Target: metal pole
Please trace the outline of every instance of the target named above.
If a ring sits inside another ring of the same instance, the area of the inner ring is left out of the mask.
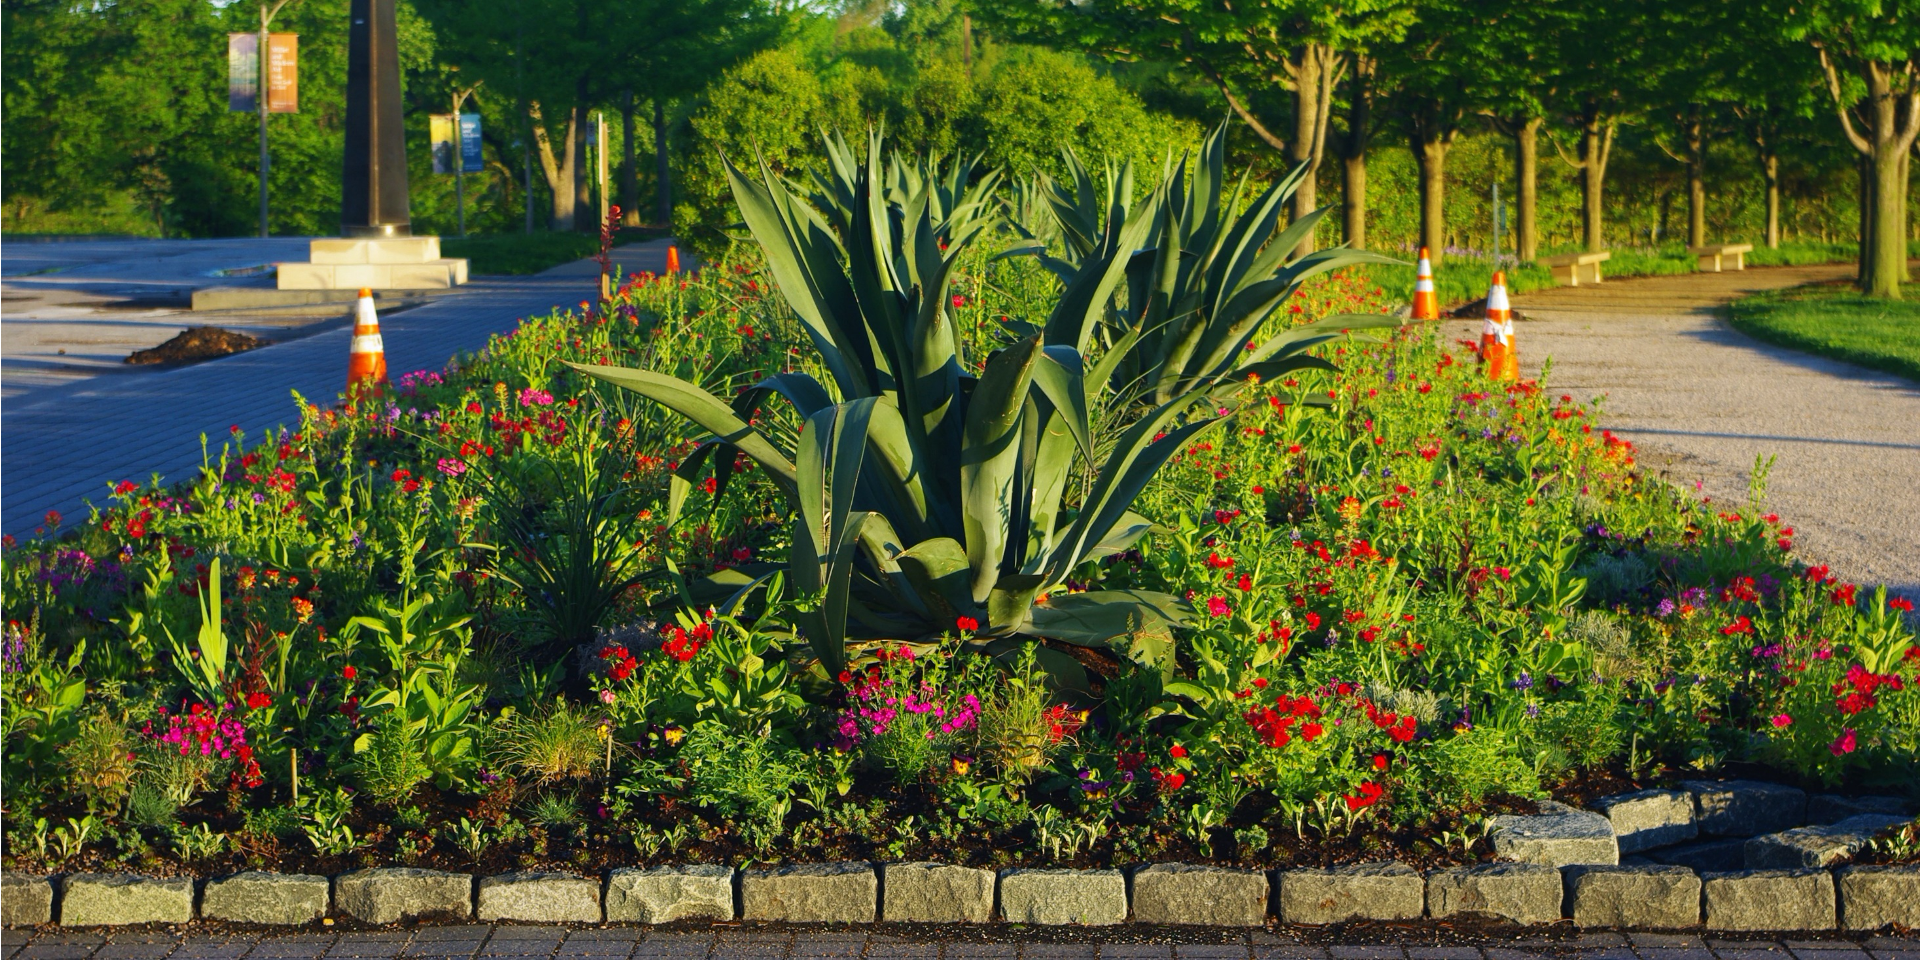
[[[1500,243],[1502,211],[1500,197],[1498,179],[1492,184],[1492,205],[1493,209],[1492,240],[1492,252],[1494,265],[1497,269],[1501,259],[1501,247]]]
[[[262,2],[260,8],[260,27],[257,54],[259,80],[256,99],[259,127],[258,199],[259,205],[259,234],[262,239],[269,237],[269,186],[270,159],[268,136],[268,102],[270,86],[269,55],[270,36],[269,32],[270,16],[267,3]]]
[[[454,151],[456,183],[456,201],[458,234],[463,240],[466,236],[466,228],[464,214],[464,133],[461,114],[463,95],[456,90],[453,100],[453,125],[455,136],[455,147]]]
[[[604,224],[607,219],[609,202],[608,191],[608,125],[604,109],[597,113],[596,173],[599,193],[599,211],[600,223]]]

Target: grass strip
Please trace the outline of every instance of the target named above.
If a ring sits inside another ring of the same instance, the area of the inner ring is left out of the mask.
[[[1771,343],[1872,368],[1920,381],[1920,303],[1912,300],[1888,300],[1865,296],[1846,283],[1812,285],[1758,294],[1733,303],[1730,310],[1730,321],[1737,330]]]

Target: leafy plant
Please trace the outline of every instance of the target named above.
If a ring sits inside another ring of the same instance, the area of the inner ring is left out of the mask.
[[[79,723],[75,736],[61,747],[61,760],[69,782],[85,796],[90,807],[101,810],[116,809],[127,794],[137,770],[126,727],[117,717],[96,713]]]
[[[89,814],[79,818],[69,818],[66,825],[54,829],[53,834],[57,857],[62,861],[70,860],[79,855],[99,823],[93,815]]]
[[[201,623],[193,648],[174,635],[170,626],[163,623],[173,654],[174,665],[200,702],[211,705],[221,704],[226,698],[229,642],[222,625],[221,560],[216,556],[209,564],[206,584],[201,589],[198,601]]]
[[[170,832],[169,838],[174,850],[181,859],[190,861],[211,858],[223,852],[227,846],[227,837],[222,833],[215,831],[207,824],[201,823],[190,828],[176,825]]]
[[[388,712],[377,719],[373,730],[356,739],[353,766],[356,777],[375,801],[387,805],[397,804],[411,797],[418,787],[431,777],[432,771],[425,761],[420,737],[403,718]]]
[[[580,812],[577,798],[565,792],[555,791],[539,795],[528,808],[528,817],[536,824],[549,828],[574,826],[580,822]]]
[[[1107,648],[1160,669],[1170,665],[1170,628],[1188,615],[1179,598],[1136,591],[1068,593],[1060,589],[1078,565],[1126,549],[1151,526],[1128,507],[1162,463],[1219,417],[1192,413],[1202,393],[1177,395],[1126,424],[1114,424],[1111,451],[1101,458],[1093,442],[1083,357],[1077,348],[1029,335],[990,356],[977,378],[961,352],[948,292],[956,262],[986,227],[963,200],[942,220],[948,198],[922,179],[884,177],[877,135],[858,165],[842,145],[829,146],[835,175],[811,205],[763,167],[759,181],[727,167],[744,219],[766,253],[776,284],[805,327],[837,393],[801,371],[770,376],[728,404],[683,380],[651,371],[576,364],[579,370],[662,403],[714,433],[678,470],[682,483],[711,457],[719,483],[728,476],[735,451],[749,455],[787,495],[795,517],[787,574],[792,586],[818,602],[795,615],[828,676],[845,669],[848,641],[926,640],[967,622],[973,648],[1003,655],[1036,638]],[[767,429],[748,423],[766,398],[778,393],[804,421],[790,453]],[[1047,668],[1072,685],[1085,687],[1084,671],[1074,659],[1049,649],[1040,654]],[[1085,489],[1076,510],[1064,507],[1069,484],[1078,478]]]

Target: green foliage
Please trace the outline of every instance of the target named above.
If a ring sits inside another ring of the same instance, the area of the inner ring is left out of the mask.
[[[539,784],[545,784],[590,777],[601,767],[608,733],[600,721],[561,698],[549,706],[531,711],[512,713],[501,720],[490,750],[499,764]]]
[[[477,275],[498,274],[521,275],[538,273],[549,268],[594,255],[599,251],[597,238],[582,233],[539,232],[535,233],[505,233],[464,238],[447,237],[440,240],[443,257],[470,259],[470,271]]]
[[[679,754],[690,772],[687,798],[735,821],[744,840],[755,849],[766,850],[779,837],[792,804],[793,792],[799,773],[793,749],[770,735],[772,730],[736,731],[718,723],[702,723],[689,732]]]
[[[1895,374],[1920,382],[1920,306],[1907,302],[1862,296],[1845,286],[1810,286],[1752,296],[1732,304],[1730,321],[1735,328],[1761,340]]]
[[[424,750],[419,734],[399,716],[388,712],[377,720],[373,730],[357,739],[354,772],[360,784],[376,802],[391,806],[407,800],[434,773],[423,757]]]

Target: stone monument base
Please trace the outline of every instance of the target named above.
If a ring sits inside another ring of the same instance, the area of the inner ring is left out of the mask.
[[[280,290],[351,290],[361,288],[381,290],[417,290],[449,288],[468,281],[468,260],[440,257],[439,238],[414,236],[391,238],[329,238],[310,241],[310,261],[277,263],[277,285]]]

